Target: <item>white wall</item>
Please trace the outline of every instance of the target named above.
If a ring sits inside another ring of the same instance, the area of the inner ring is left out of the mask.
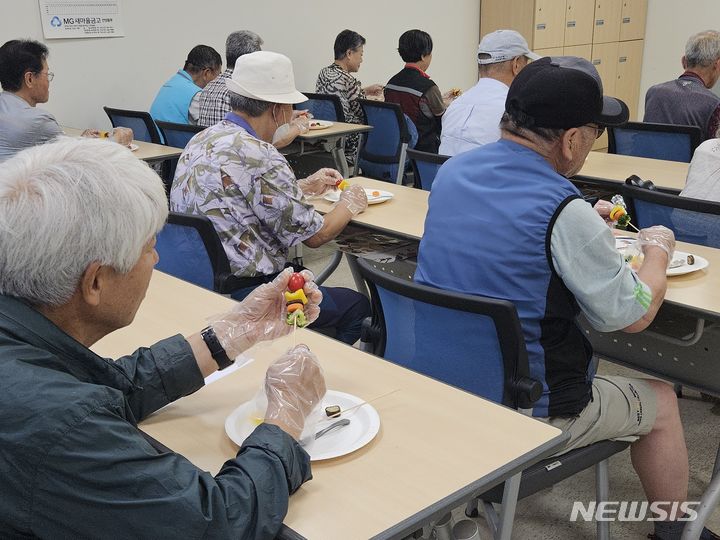
[[[649,0],[642,74],[641,78],[639,118],[644,114],[644,97],[648,88],[655,84],[676,78],[682,73],[681,59],[684,54],[685,43],[690,35],[708,29],[720,30],[720,2],[715,0]]]
[[[385,82],[403,66],[396,49],[398,36],[407,29],[420,28],[430,33],[434,41],[433,63],[428,71],[443,91],[455,86],[465,89],[473,85],[477,78],[476,49],[479,35],[479,0],[454,0],[447,2],[432,0],[366,0],[362,2],[343,2],[328,0],[310,0],[292,2],[285,0],[122,0],[126,37],[109,39],[44,40],[39,17],[38,1],[32,0],[0,0],[0,43],[15,38],[26,37],[46,42],[50,49],[49,67],[55,74],[49,103],[41,105],[51,111],[62,125],[74,127],[110,127],[101,106],[147,110],[157,90],[168,77],[181,67],[187,53],[196,44],[203,43],[214,47],[224,57],[224,41],[229,32],[247,28],[258,33],[265,41],[264,49],[284,53],[293,60],[297,86],[300,90],[313,91],[318,69],[332,62],[334,37],[344,28],[354,29],[367,39],[363,64],[357,76],[366,85]]]

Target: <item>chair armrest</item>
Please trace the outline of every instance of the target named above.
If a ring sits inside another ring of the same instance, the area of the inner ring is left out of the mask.
[[[513,382],[518,400],[518,408],[523,409],[530,409],[534,403],[540,399],[543,388],[541,383],[535,379],[528,377],[522,377]]]

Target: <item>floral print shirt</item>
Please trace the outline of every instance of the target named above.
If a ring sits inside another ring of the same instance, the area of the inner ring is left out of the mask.
[[[213,224],[223,244],[233,273],[241,278],[275,273],[281,271],[288,259],[288,249],[315,235],[323,227],[323,218],[312,205],[303,200],[303,194],[292,171],[284,157],[270,144],[258,139],[250,127],[239,117],[230,112],[226,119],[195,135],[188,144],[179,160],[170,196],[171,211],[207,216]]]

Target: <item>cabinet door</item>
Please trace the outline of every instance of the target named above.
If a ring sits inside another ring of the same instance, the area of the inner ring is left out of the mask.
[[[620,41],[644,39],[645,33],[647,6],[647,0],[623,0],[621,22]]]
[[[622,0],[596,0],[595,9],[595,21],[593,37],[593,43],[605,43],[619,40],[621,15],[622,9]]]
[[[574,56],[582,58],[592,62],[592,47],[591,43],[586,45],[580,45],[568,47],[564,47],[564,52],[562,53],[566,56]]]
[[[533,36],[533,49],[539,49],[558,47],[562,47],[564,41],[566,0],[536,0],[535,9],[535,21]]]
[[[534,49],[533,53],[534,52],[538,54],[543,57],[548,56],[552,57],[555,56],[561,56],[565,55],[563,47],[554,47],[552,48],[538,49]]]
[[[625,41],[619,43],[618,52],[617,75],[615,91],[615,96],[622,100],[627,104],[630,111],[630,120],[637,121],[640,82],[642,63],[644,40],[635,40],[633,41]]]
[[[566,10],[564,46],[572,46],[592,43],[594,20],[595,0],[567,0]]]
[[[481,4],[480,25],[481,32],[480,39],[486,34],[499,29],[510,29],[518,31],[529,42],[531,49],[533,46],[532,42],[534,25],[534,7],[533,3],[526,0],[482,0]]]
[[[592,57],[591,61],[598,71],[600,75],[603,85],[603,92],[605,95],[614,96],[616,92],[616,88],[618,48],[618,41],[612,43],[594,44],[592,47]],[[593,150],[595,150],[607,147],[607,132],[597,140],[593,146]]]

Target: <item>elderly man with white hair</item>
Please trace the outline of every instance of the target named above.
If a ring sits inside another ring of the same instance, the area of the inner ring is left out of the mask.
[[[698,126],[701,131],[703,140],[717,137],[720,126],[720,97],[711,90],[720,78],[720,31],[708,30],[692,35],[687,41],[685,53],[681,60],[684,72],[679,78],[652,86],[646,92],[644,122]]]
[[[96,140],[66,139],[19,152],[0,167],[0,412],[0,466],[4,480],[0,519],[0,537],[84,538],[274,538],[287,510],[289,494],[310,478],[309,455],[296,443],[309,410],[323,398],[325,383],[315,358],[304,345],[290,350],[268,369],[265,385],[269,408],[265,420],[214,477],[168,449],[156,449],[136,424],[160,407],[202,388],[206,376],[255,343],[290,331],[282,316],[289,271],[281,274],[202,331],[186,337],[176,335],[115,361],[99,357],[88,348],[104,336],[131,323],[146,292],[157,257],[154,238],[168,216],[163,185],[155,173],[123,147]],[[312,280],[304,287],[309,300],[307,316],[317,318],[320,294]]]
[[[317,212],[306,197],[322,195],[334,187],[342,178],[336,170],[324,168],[307,178],[298,180],[282,154],[271,144],[278,128],[286,123],[292,114],[292,104],[304,102],[307,98],[296,90],[291,61],[285,56],[274,52],[258,51],[239,57],[231,77],[226,80],[232,109],[223,120],[193,137],[179,159],[170,195],[170,206],[173,211],[207,216],[213,224],[222,242],[235,278],[233,298],[242,299],[259,285],[270,281],[287,266],[289,249],[301,242],[313,249],[335,238],[354,216],[365,210],[368,202],[363,188],[356,184],[341,192],[335,208],[323,216]],[[333,333],[338,340],[352,344],[359,339],[362,321],[370,315],[369,301],[359,293],[350,289],[321,287],[323,298],[320,316],[312,326]]]

